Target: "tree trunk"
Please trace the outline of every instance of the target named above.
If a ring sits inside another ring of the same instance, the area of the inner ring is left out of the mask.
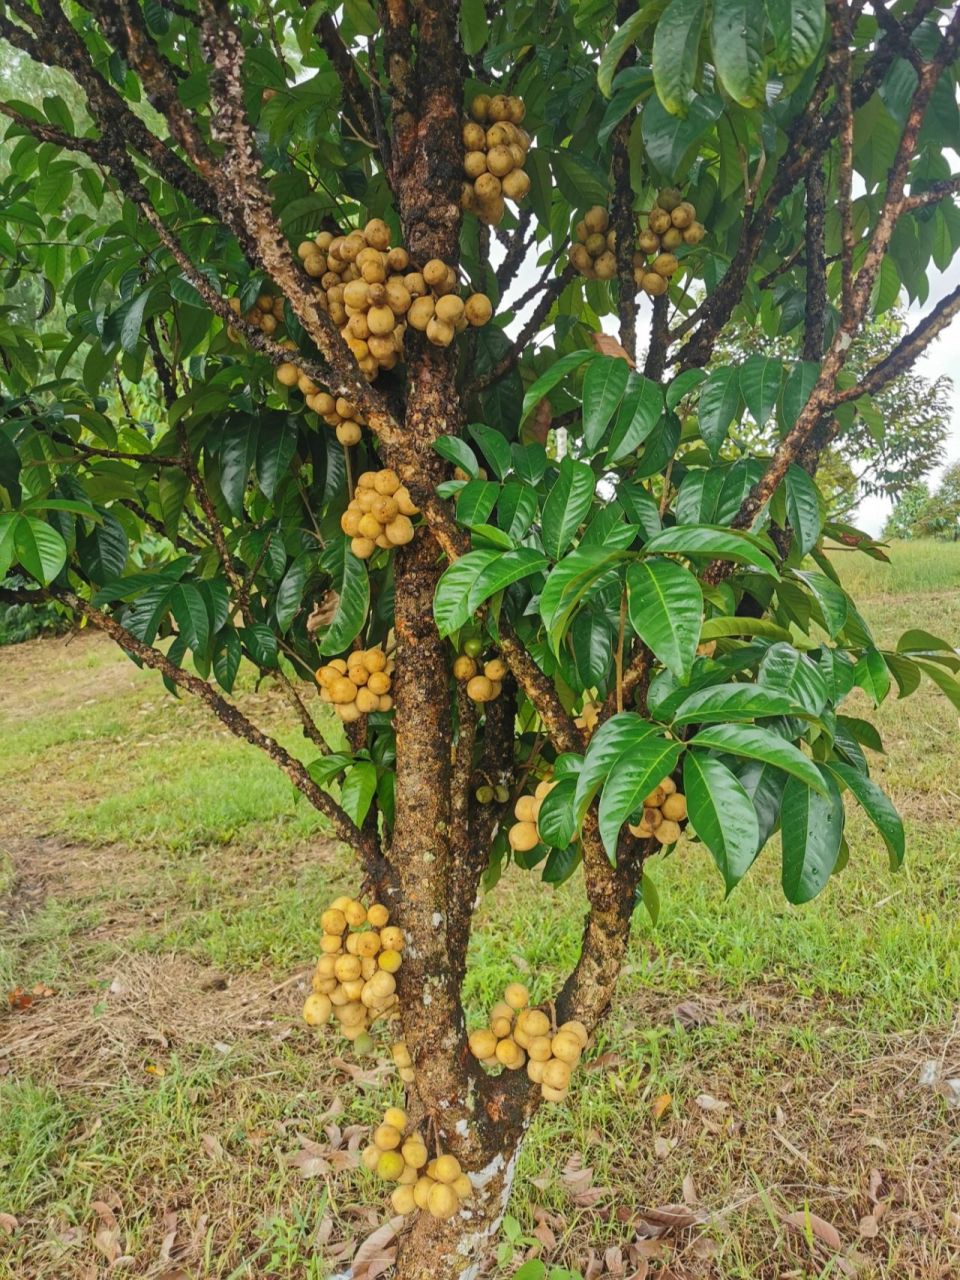
[[[426,1213],[418,1213],[409,1231],[401,1234],[395,1273],[396,1280],[472,1280],[479,1275],[494,1242],[506,1209],[521,1148],[526,1121],[513,1126],[501,1125],[485,1151],[483,1161],[471,1168],[475,1189],[472,1199],[450,1220],[439,1222]]]

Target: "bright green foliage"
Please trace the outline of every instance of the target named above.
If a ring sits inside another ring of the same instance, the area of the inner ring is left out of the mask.
[[[796,186],[777,205],[745,281],[736,324],[772,340],[700,369],[649,376],[591,341],[617,313],[619,282],[575,278],[560,291],[539,335],[499,377],[475,388],[509,351],[516,292],[497,282],[476,217],[465,214],[460,236],[463,277],[492,296],[496,321],[460,340],[465,427],[434,442],[449,471],[436,492],[470,546],[439,578],[433,616],[453,655],[469,635],[496,649],[506,618],[568,712],[616,701],[619,658],[648,649],[642,702],[607,719],[579,754],[542,746],[543,760],[563,781],[544,812],[540,847],[516,859],[556,883],[574,871],[583,816],[596,800],[600,835],[611,861],[649,791],[668,773],[684,781],[693,834],[708,847],[730,891],[778,829],[783,839],[782,887],[790,902],[807,902],[845,860],[843,790],[849,790],[881,832],[895,864],[903,859],[902,827],[870,775],[864,748],[878,749],[873,729],[843,706],[856,686],[877,704],[928,677],[960,708],[960,660],[948,643],[915,634],[894,650],[878,644],[822,549],[829,538],[882,561],[876,542],[828,516],[814,476],[795,462],[747,528],[736,519],[776,446],[800,418],[820,368],[791,339],[804,320],[806,204]],[[296,682],[330,657],[389,641],[394,618],[394,550],[358,560],[340,528],[351,476],[383,464],[371,431],[348,454],[299,394],[277,385],[271,359],[234,340],[122,188],[84,157],[10,123],[0,193],[0,259],[9,287],[30,274],[41,292],[0,312],[0,578],[13,568],[39,585],[74,591],[230,694],[243,656]],[[678,182],[707,231],[702,244],[681,244],[668,298],[673,323],[691,318],[703,293],[714,298],[744,233],[744,206],[761,201],[790,153],[789,135],[822,66],[827,27],[823,0],[682,0],[643,6],[617,31],[608,4],[524,0],[487,10],[471,0],[461,5],[461,39],[471,60],[465,95],[503,84],[526,101],[534,242],[525,270],[563,253],[586,206],[611,203],[613,140],[626,148],[633,210],[648,211],[663,184]],[[344,119],[340,80],[313,30],[324,4],[293,13],[260,2],[233,16],[244,36],[244,98],[281,230],[293,246],[331,219],[345,229],[382,216],[399,244],[402,231],[376,154]],[[908,60],[895,57],[853,121],[855,267],[861,268],[916,81]],[[148,199],[212,288],[246,310],[274,287],[231,233],[139,161]],[[923,302],[933,268],[945,269],[960,249],[960,213],[950,197],[903,215],[878,276],[871,308],[882,314],[905,292]],[[373,809],[388,836],[393,814],[395,710],[369,715],[365,742],[316,761],[312,773],[359,823]],[[203,134],[212,124],[210,77],[187,11],[147,3],[143,17],[161,53],[178,68],[177,95]],[[953,68],[938,87],[907,177],[913,193],[952,175],[945,150],[959,135]],[[118,95],[151,117],[140,82],[82,7],[77,29]],[[339,34],[379,84],[388,80],[373,7],[347,3]],[[84,111],[54,93],[13,106],[26,121],[96,137]],[[840,432],[887,438],[879,402],[868,396],[841,408]],[[540,727],[535,707],[520,696],[515,757],[527,764]],[[835,164],[829,165],[825,251],[834,259],[840,244]],[[875,54],[879,30],[870,16],[858,23],[850,56],[858,67]],[[201,474],[228,552],[229,575],[191,481]],[[942,5],[911,36],[922,57],[936,49]],[[827,272],[826,339],[837,329],[840,270]],[[304,359],[316,356],[288,304],[282,326]],[[175,374],[170,404],[152,381],[159,353]],[[493,840],[488,883],[509,855],[503,825]],[[546,438],[538,413],[545,398],[565,427]],[[250,590],[245,626],[235,578]],[[402,394],[403,367],[383,382]],[[266,19],[281,26],[282,61]]]

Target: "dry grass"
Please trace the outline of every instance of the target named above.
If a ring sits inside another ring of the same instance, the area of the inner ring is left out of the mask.
[[[363,1128],[397,1087],[377,1057],[357,1068],[298,1022],[304,973],[316,946],[315,905],[351,882],[351,866],[268,763],[224,736],[192,705],[174,700],[103,641],[86,636],[0,651],[0,979],[7,988],[45,983],[56,993],[0,1015],[0,1276],[5,1280],[92,1280],[110,1270],[133,1275],[324,1280],[383,1216],[381,1194],[355,1165]],[[955,1280],[960,1274],[959,1114],[920,1074],[933,1061],[940,1076],[960,1075],[959,747],[955,714],[927,690],[879,713],[889,753],[876,770],[907,816],[912,846],[905,873],[889,879],[873,832],[851,814],[855,861],[812,907],[797,912],[781,901],[775,859],[766,856],[727,903],[707,859],[695,848],[654,869],[664,908],[657,931],[641,915],[617,1010],[593,1049],[594,1068],[580,1073],[570,1107],[540,1113],[525,1148],[499,1256],[504,1277],[531,1251],[589,1274],[630,1275],[647,1260],[679,1280],[775,1280],[855,1274],[863,1280]],[[512,872],[483,906],[465,994],[475,1017],[503,982],[521,972],[545,995],[575,955],[583,906],[578,884],[547,892],[535,881]],[[960,632],[960,597],[942,589],[920,601],[880,598],[866,607],[882,634],[910,625]],[[683,1203],[699,1224],[651,1241],[641,1211]],[[244,696],[292,748],[304,750],[273,693],[248,689]],[[815,1230],[796,1230],[783,1217],[808,1207]],[[673,1014],[692,1003],[697,1024],[684,1030]],[[822,1237],[821,1218],[839,1232],[840,1250]],[[666,1093],[672,1102],[658,1121],[652,1104]]]

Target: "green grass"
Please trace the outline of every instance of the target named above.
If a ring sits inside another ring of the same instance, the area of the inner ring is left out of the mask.
[[[324,1144],[326,1115],[341,1127],[370,1124],[397,1088],[390,1071],[375,1071],[357,1088],[329,1061],[340,1049],[298,1021],[299,981],[318,948],[318,905],[356,883],[351,861],[268,761],[220,731],[196,705],[169,696],[108,644],[88,636],[6,649],[0,667],[0,888],[10,907],[0,918],[0,982],[5,988],[45,983],[57,993],[0,1022],[0,1211],[18,1216],[18,1231],[0,1239],[0,1280],[80,1279],[104,1264],[95,1246],[96,1200],[113,1204],[136,1275],[155,1267],[171,1204],[190,1275],[324,1280],[336,1267],[316,1241],[362,1238],[381,1194],[359,1170],[306,1181],[288,1162],[305,1138]],[[873,771],[904,813],[910,842],[906,867],[891,877],[878,836],[855,809],[850,811],[851,866],[802,910],[784,903],[772,847],[727,901],[710,858],[694,846],[652,866],[663,908],[656,928],[640,913],[616,1009],[596,1040],[604,1067],[578,1072],[569,1107],[541,1110],[524,1147],[510,1211],[528,1237],[538,1210],[555,1214],[556,1262],[582,1266],[587,1252],[631,1237],[616,1208],[677,1202],[691,1173],[702,1205],[720,1215],[706,1231],[716,1256],[700,1258],[684,1238],[670,1265],[679,1280],[836,1275],[827,1257],[784,1229],[777,1213],[811,1206],[863,1257],[862,1280],[927,1280],[960,1273],[960,1254],[945,1225],[960,1199],[954,1113],[916,1078],[925,1059],[954,1061],[950,1045],[960,979],[960,745],[955,711],[928,687],[906,702],[888,701],[876,715],[888,749]],[[540,998],[552,992],[577,955],[584,904],[578,881],[555,892],[512,870],[480,908],[465,991],[470,1019],[477,1022],[508,980],[521,976]],[[960,636],[960,553],[951,544],[893,546],[891,568],[837,550],[833,558],[883,644],[911,625]],[[305,759],[311,755],[277,697],[245,682],[248,708]],[[857,1236],[871,1166],[898,1190],[874,1241]],[[600,1205],[578,1207],[560,1176],[573,1153],[592,1167]],[[683,1032],[671,1012],[692,999],[707,1012],[705,1024]],[[651,1117],[652,1100],[669,1092],[673,1103],[658,1124]],[[695,1101],[705,1093],[728,1103],[715,1118]],[[859,693],[857,714],[873,714]]]

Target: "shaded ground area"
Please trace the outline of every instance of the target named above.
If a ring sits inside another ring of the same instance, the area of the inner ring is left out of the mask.
[[[86,1280],[101,1276],[327,1278],[386,1217],[380,1188],[356,1163],[369,1124],[397,1089],[381,1057],[357,1064],[344,1045],[302,1026],[297,1015],[318,941],[318,905],[351,885],[351,863],[274,768],[95,635],[0,649],[0,984],[15,997],[0,1010],[0,1278]],[[943,1081],[960,1076],[960,737],[955,712],[929,690],[879,712],[888,752],[874,768],[910,824],[909,866],[891,878],[874,832],[851,813],[852,864],[812,906],[798,911],[783,903],[771,850],[728,902],[703,851],[690,847],[653,868],[663,910],[656,930],[640,914],[618,1008],[576,1081],[569,1107],[541,1113],[530,1133],[499,1252],[503,1277],[532,1254],[593,1276],[780,1279],[845,1275],[952,1280],[960,1274],[960,1116]],[[576,954],[583,903],[577,882],[558,893],[513,872],[484,903],[465,994],[477,1014],[517,974],[546,996]],[[913,625],[960,635],[960,592],[936,588],[909,598],[900,589],[867,602],[867,614],[883,636]],[[275,695],[249,688],[243,699],[293,749],[305,750]]]

